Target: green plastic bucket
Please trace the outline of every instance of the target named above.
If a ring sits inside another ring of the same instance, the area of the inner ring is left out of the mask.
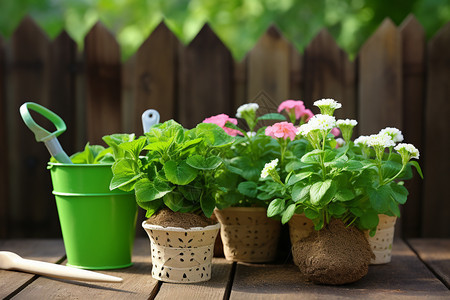
[[[132,265],[131,259],[134,241],[137,216],[137,207],[134,194],[118,190],[110,191],[109,186],[112,177],[111,164],[71,164],[49,163],[50,170],[60,223],[68,262],[67,265],[85,269],[114,269],[127,267]]]

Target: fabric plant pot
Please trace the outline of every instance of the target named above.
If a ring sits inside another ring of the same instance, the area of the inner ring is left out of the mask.
[[[313,233],[314,229],[314,223],[303,214],[294,214],[288,223],[289,227],[289,233],[292,246],[293,245],[300,240],[305,238],[309,236],[312,231]]]
[[[149,237],[151,244],[152,266],[152,277],[165,282],[182,283],[193,283],[206,281],[211,278],[211,265],[214,249],[215,240],[220,228],[220,224],[211,225],[204,227],[195,227],[187,229],[176,227],[164,227],[157,225],[150,224],[144,221],[142,225]]]
[[[119,190],[109,191],[109,185],[112,178],[111,164],[71,164],[49,163],[48,169],[50,170],[58,213],[69,266],[87,269],[114,269],[127,267],[132,265],[131,259],[134,242],[137,213],[137,208],[134,193],[124,192]]]
[[[256,263],[268,262],[272,261],[276,258],[278,242],[281,228],[280,222],[267,217],[267,209],[259,207],[232,207],[221,210],[216,209],[215,213],[221,225],[221,236],[224,247],[225,259],[234,261]]]
[[[379,217],[379,222],[375,236],[370,237],[367,231],[366,236],[368,240],[370,246],[376,258],[371,260],[371,264],[381,264],[390,263],[391,259],[392,246],[394,237],[395,225],[397,217],[380,214]]]

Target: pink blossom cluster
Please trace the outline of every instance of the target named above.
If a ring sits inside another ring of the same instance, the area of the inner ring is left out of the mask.
[[[312,117],[314,116],[310,109],[306,109],[303,101],[297,100],[286,100],[280,104],[277,111],[280,112],[284,110],[289,114],[291,114],[295,113],[295,117],[297,120],[301,118],[306,115],[306,117],[305,121],[307,121]]]
[[[281,138],[285,139],[290,138],[291,142],[292,141],[294,140],[298,129],[291,123],[285,121],[283,122],[275,123],[274,125],[270,126],[268,126],[265,130],[265,134],[274,138]]]
[[[235,136],[238,134],[242,135],[243,134],[239,131],[231,128],[225,127],[226,123],[229,122],[235,125],[237,125],[238,120],[234,118],[230,118],[228,115],[224,114],[218,114],[220,115],[212,116],[203,120],[203,123],[212,123],[217,125],[224,129],[225,132],[231,136]]]

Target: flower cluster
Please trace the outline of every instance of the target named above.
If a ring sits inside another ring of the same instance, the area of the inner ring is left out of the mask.
[[[209,117],[204,119],[203,123],[212,123],[217,125],[224,129],[225,132],[232,136],[237,136],[235,135],[241,134],[240,131],[226,127],[226,125],[228,122],[232,124],[237,125],[237,119],[233,118],[230,118],[228,115],[224,114],[220,114],[218,115]]]
[[[341,104],[333,99],[322,99],[314,102],[314,105],[320,108],[321,114],[333,116],[335,110],[341,108],[342,106]]]
[[[285,140],[289,137],[292,142],[295,139],[297,131],[297,129],[292,123],[286,122],[281,122],[277,123],[272,126],[268,126],[265,130],[265,134],[274,138],[281,138]]]
[[[297,100],[286,100],[280,104],[277,111],[279,112],[286,111],[288,115],[291,122],[291,123],[295,124],[296,120],[301,120],[300,123],[302,123],[307,122],[310,118],[314,116],[314,115],[311,111],[311,110],[305,108],[303,101]]]

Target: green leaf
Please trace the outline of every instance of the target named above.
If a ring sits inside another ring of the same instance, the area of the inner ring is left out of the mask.
[[[149,218],[161,208],[163,204],[163,200],[162,199],[158,199],[154,201],[145,202],[141,202],[137,201],[137,204],[144,209],[147,210],[146,215],[147,218]]]
[[[391,178],[398,174],[401,170],[402,168],[402,164],[392,161],[383,161],[381,169],[383,178]]]
[[[170,160],[165,163],[163,168],[167,179],[174,184],[179,185],[185,185],[191,182],[197,177],[198,171],[187,164],[186,161],[176,161]]]
[[[311,204],[316,205],[318,204],[330,187],[333,180],[329,179],[328,180],[322,181],[317,182],[312,185],[310,191],[310,198]]]
[[[303,169],[311,166],[309,165],[311,164],[306,164],[300,161],[292,161],[288,163],[285,168],[287,172],[289,172],[298,170]]]
[[[399,204],[396,203],[392,201],[388,204],[390,205],[390,210],[395,216],[400,217],[401,213],[399,208]]]
[[[370,202],[373,208],[377,213],[381,213],[381,214],[386,212],[389,210],[389,206],[390,196],[392,189],[385,185],[381,186],[376,189],[370,188],[372,189],[368,189],[368,191]]]
[[[121,159],[113,164],[112,169],[113,177],[110,183],[110,191],[117,188],[121,188],[122,190],[129,191],[133,189],[133,186],[128,185],[133,182],[139,178],[142,174],[140,172],[139,167],[135,161],[131,159]]]
[[[204,195],[201,199],[200,203],[202,210],[206,217],[210,218],[212,214],[216,205],[215,202],[214,198],[208,195]]]
[[[194,168],[201,170],[211,170],[215,169],[221,165],[222,161],[220,157],[216,156],[210,156],[205,158],[204,156],[200,155],[195,155],[191,156],[186,160],[187,164]]]
[[[227,134],[222,128],[215,124],[209,123],[199,123],[193,130],[197,137],[203,137],[208,146],[215,147],[220,147],[231,144],[234,140],[234,138]]]
[[[271,201],[267,209],[267,217],[272,217],[277,215],[282,214],[285,208],[285,201],[282,199],[276,199],[272,201]]]
[[[119,147],[125,151],[126,151],[131,154],[133,158],[138,159],[139,157],[139,155],[144,147],[147,141],[145,137],[142,137],[138,139],[133,141],[127,142],[125,142],[119,145]]]
[[[304,173],[300,173],[292,175],[289,179],[287,185],[289,186],[293,185],[302,180],[310,177],[313,173],[314,172],[302,172]]]
[[[354,192],[350,189],[343,187],[344,188],[340,187],[342,188],[338,188],[336,194],[335,193],[335,198],[340,201],[347,201],[351,200],[355,198],[355,196]]]
[[[410,164],[415,167],[418,173],[422,179],[424,178],[423,175],[421,168],[418,162],[416,161],[409,161],[408,164]]]
[[[331,203],[328,207],[328,211],[335,217],[339,217],[343,215],[347,211],[346,207],[338,203]]]
[[[301,162],[309,164],[319,164],[320,162],[320,158],[323,152],[322,150],[316,149],[306,154],[301,158]]]
[[[198,187],[190,185],[186,185],[184,186],[178,186],[178,189],[186,199],[197,203],[200,198],[202,193],[202,189],[201,186]]]
[[[407,189],[402,185],[399,184],[395,182],[391,182],[390,187],[391,188],[390,193],[392,197],[397,203],[401,204],[405,204],[407,200],[407,197],[409,193]]]
[[[287,119],[284,115],[277,113],[270,113],[266,114],[257,118],[257,122],[264,120],[273,120],[286,121]]]
[[[361,226],[365,229],[369,229],[373,228],[377,226],[379,221],[378,215],[376,212],[372,211],[369,211],[360,216],[360,222]]]
[[[361,162],[353,160],[348,160],[345,164],[344,166],[345,170],[352,171],[358,171],[362,169],[363,168],[363,164],[362,166]]]
[[[252,198],[256,198],[257,194],[257,187],[258,187],[256,183],[252,181],[248,181],[244,182],[241,182],[238,186],[238,191],[245,196]]]
[[[292,217],[295,211],[296,205],[294,204],[290,204],[283,213],[282,215],[282,219],[281,220],[282,224],[286,224]]]
[[[319,213],[317,211],[310,208],[306,208],[304,211],[305,216],[306,216],[308,219],[313,220],[319,217]]]
[[[146,202],[151,201],[162,198],[162,197],[171,192],[175,188],[170,186],[165,182],[157,180],[158,181],[151,181],[147,178],[144,178],[136,182],[135,189],[136,201],[141,202]]]
[[[292,199],[295,203],[302,203],[310,198],[310,193],[311,185],[306,185],[305,187],[302,183],[298,183],[293,187],[291,195]]]

